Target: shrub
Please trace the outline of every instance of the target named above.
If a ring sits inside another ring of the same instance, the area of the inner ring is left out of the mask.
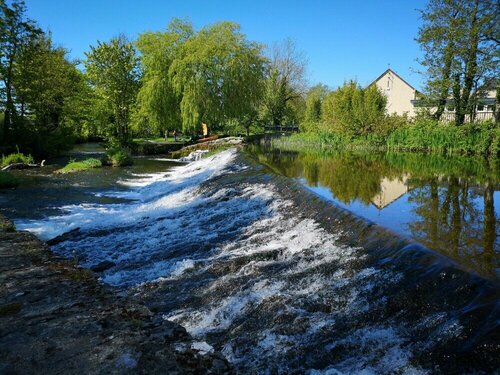
[[[13,153],[7,156],[2,156],[1,162],[1,166],[3,167],[14,163],[20,163],[29,164],[34,163],[34,158],[30,155],[25,155],[22,153],[18,151],[17,153]]]
[[[386,99],[376,86],[372,85],[364,89],[355,81],[349,81],[332,93],[324,100],[323,119],[333,130],[337,130],[350,135],[366,135],[372,132],[379,122],[383,121],[385,112]]]
[[[59,174],[63,174],[77,172],[86,170],[96,168],[102,167],[102,162],[99,160],[94,158],[90,158],[85,160],[76,162],[77,161],[70,161],[66,166],[61,169],[55,171],[54,173]]]
[[[424,151],[484,154],[490,153],[494,156],[496,147],[495,142],[498,129],[492,122],[488,122],[475,124],[465,124],[457,127],[456,125],[448,123],[441,123],[434,120],[418,120],[413,124],[395,129],[387,138],[387,145],[389,149],[415,151]]]
[[[114,167],[127,166],[133,164],[133,160],[128,150],[118,147],[113,147],[108,150],[106,156],[104,157],[103,164],[110,165]]]
[[[15,176],[10,173],[2,171],[0,171],[0,188],[8,188],[15,187],[19,185],[19,181]]]

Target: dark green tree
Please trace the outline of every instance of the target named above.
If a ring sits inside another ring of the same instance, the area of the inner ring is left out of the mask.
[[[87,79],[95,91],[97,98],[96,103],[102,126],[107,137],[124,144],[129,140],[131,112],[135,103],[139,85],[140,72],[139,67],[139,60],[134,45],[122,34],[106,43],[100,42],[86,54],[85,66]]]
[[[426,67],[428,96],[430,103],[438,108],[434,114],[439,120],[447,102],[451,102],[456,114],[455,121],[457,125],[463,124],[467,114],[473,119],[477,102],[481,95],[481,88],[488,79],[498,78],[499,48],[498,50],[500,15],[500,3],[496,0],[475,0],[471,1],[457,0],[430,0],[426,9],[421,12],[423,21],[419,31],[418,41],[424,53],[424,57],[421,63]]]
[[[18,73],[16,70],[16,64],[24,45],[41,32],[34,21],[26,18],[26,7],[24,1],[13,1],[9,6],[4,0],[0,0],[0,78],[2,82],[1,90],[2,106],[4,114],[4,121],[3,134],[6,141],[11,141],[16,142],[18,136],[16,127],[17,123],[17,113],[16,92],[14,86],[14,79]]]

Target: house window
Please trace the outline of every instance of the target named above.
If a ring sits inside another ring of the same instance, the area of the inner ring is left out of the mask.
[[[446,106],[446,110],[449,112],[453,112],[455,110],[454,105],[450,105],[450,104]]]
[[[486,110],[487,106],[485,106],[482,104],[478,104],[477,107],[477,111],[481,112]]]

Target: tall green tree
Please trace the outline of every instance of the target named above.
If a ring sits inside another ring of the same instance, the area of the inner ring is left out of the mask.
[[[305,121],[308,122],[319,122],[322,117],[322,104],[325,97],[329,94],[329,90],[327,86],[322,84],[317,84],[309,89],[306,100]]]
[[[307,62],[303,53],[297,49],[296,45],[290,38],[279,44],[275,44],[271,51],[265,88],[262,107],[262,116],[265,122],[270,122],[274,125],[281,125],[284,120],[296,120],[302,116],[294,110],[299,109],[305,95],[306,89],[305,75]]]
[[[498,25],[500,24],[500,3],[496,0],[430,0],[426,9],[421,12],[423,23],[419,31],[418,40],[424,52],[424,57],[421,63],[426,67],[428,80],[427,89],[431,101],[437,108],[435,115],[439,119],[451,96],[456,115],[455,120],[457,125],[463,124],[467,115],[473,117],[477,100],[481,97],[480,90],[485,81],[493,77],[498,79],[499,55],[498,42],[500,38]]]
[[[341,87],[331,93],[323,102],[323,120],[327,128],[353,135],[365,135],[371,133],[384,118],[385,114],[386,98],[377,88],[375,84],[363,89],[356,81],[348,81]]]
[[[130,123],[131,113],[136,100],[139,84],[140,73],[139,66],[139,60],[134,45],[122,34],[106,43],[100,42],[87,53],[85,62],[86,76],[95,91],[97,98],[96,104],[99,108],[100,116],[106,135],[109,139],[114,139],[123,144],[128,142],[130,134]]]
[[[17,73],[15,66],[24,45],[41,32],[34,21],[26,17],[26,7],[24,1],[13,1],[10,5],[4,0],[0,0],[0,78],[2,82],[1,90],[2,102],[2,106],[4,114],[4,138],[16,141],[17,108],[16,103],[16,94],[13,82]],[[10,135],[11,131],[14,134]]]
[[[136,42],[137,47],[140,53],[141,65],[143,73],[137,100],[138,111],[135,116],[135,122],[140,133],[146,133],[162,134],[166,130],[173,130],[181,125],[181,114],[180,105],[182,98],[182,92],[175,92],[169,70],[174,60],[179,57],[180,49],[185,42],[194,35],[193,27],[189,21],[173,19],[165,32],[148,32],[141,34]]]
[[[245,35],[241,33],[239,25],[229,22],[221,22],[202,29],[182,44],[179,53],[170,66],[169,75],[176,93],[181,99],[180,108],[183,130],[195,132],[200,128],[202,122],[207,124],[211,129],[216,129],[250,116],[255,112],[261,97],[265,61],[262,55],[262,46],[256,43],[248,41]]]

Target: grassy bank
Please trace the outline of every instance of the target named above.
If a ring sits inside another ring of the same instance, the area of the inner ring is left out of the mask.
[[[12,164],[20,163],[25,164],[30,164],[34,163],[34,158],[30,155],[24,155],[23,153],[17,152],[18,153],[13,153],[6,156],[2,156],[1,160],[0,161],[0,166],[3,167]]]
[[[379,150],[421,152],[447,154],[485,155],[493,157],[498,157],[500,153],[500,126],[490,122],[477,124],[466,124],[459,127],[452,124],[444,124],[433,121],[419,121],[395,128],[383,133],[376,133],[356,136],[333,132],[312,132],[300,133],[272,140],[273,145],[280,147],[285,147],[290,150],[308,147],[354,150]]]
[[[59,174],[64,174],[78,172],[87,170],[95,168],[99,168],[102,167],[102,162],[99,160],[94,158],[90,158],[85,160],[76,162],[77,161],[73,161],[69,163],[64,167],[60,169],[55,171],[54,173]]]

